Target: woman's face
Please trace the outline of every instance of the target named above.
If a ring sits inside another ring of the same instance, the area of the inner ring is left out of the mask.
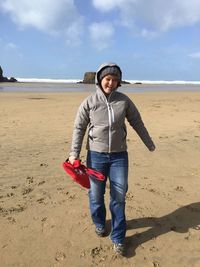
[[[114,75],[107,75],[102,79],[101,84],[101,86],[103,90],[104,93],[108,95],[118,87],[119,81],[118,77]]]

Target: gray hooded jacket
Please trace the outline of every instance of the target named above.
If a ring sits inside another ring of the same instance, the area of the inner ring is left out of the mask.
[[[125,118],[150,150],[154,144],[150,137],[146,128],[136,107],[129,97],[122,93],[114,90],[107,98],[100,87],[98,78],[101,70],[106,66],[118,66],[113,63],[109,63],[100,66],[99,70],[97,71],[95,80],[97,88],[96,92],[89,96],[83,101],[78,110],[75,121],[74,126],[71,149],[70,156],[79,157],[84,136],[87,129],[87,150],[109,153],[127,151],[127,145],[126,141],[127,131],[125,123]]]

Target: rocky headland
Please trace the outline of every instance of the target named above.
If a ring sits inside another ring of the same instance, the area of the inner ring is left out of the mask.
[[[0,82],[17,82],[17,81],[14,77],[8,78],[3,76],[3,70],[1,66],[0,67]]]
[[[87,84],[95,84],[95,78],[96,72],[85,72],[83,81],[82,82],[82,83]],[[122,81],[122,84],[130,84],[130,83],[126,81]]]

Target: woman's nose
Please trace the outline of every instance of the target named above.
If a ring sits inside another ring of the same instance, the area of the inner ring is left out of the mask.
[[[112,85],[113,84],[113,80],[112,79],[109,81],[109,85]]]

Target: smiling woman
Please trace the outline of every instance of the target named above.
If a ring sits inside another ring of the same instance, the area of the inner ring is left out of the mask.
[[[100,85],[102,89],[106,96],[112,93],[112,91],[116,90],[120,85],[121,87],[122,74],[120,68],[117,66],[112,66],[108,67],[102,68],[101,72],[99,73],[99,77],[96,78],[100,81]]]
[[[71,149],[69,156],[69,162],[73,165],[80,156],[83,140],[87,129],[88,129],[87,138],[87,166],[103,174],[106,178],[104,182],[99,182],[90,178],[89,200],[91,217],[95,227],[95,231],[98,236],[105,236],[107,232],[106,225],[106,210],[104,198],[106,186],[106,181],[109,180],[110,184],[110,197],[111,227],[110,238],[113,244],[114,250],[117,254],[124,255],[125,251],[124,245],[126,230],[125,205],[126,193],[128,189],[128,171],[127,134],[127,128],[125,122],[126,118],[130,125],[137,133],[143,142],[150,151],[155,151],[155,146],[143,122],[139,112],[134,104],[129,97],[122,93],[117,91],[118,87],[121,85],[122,73],[120,67],[114,63],[105,63],[100,66],[96,73],[95,81],[97,88],[96,92],[85,99],[80,106],[77,113],[74,126]]]

